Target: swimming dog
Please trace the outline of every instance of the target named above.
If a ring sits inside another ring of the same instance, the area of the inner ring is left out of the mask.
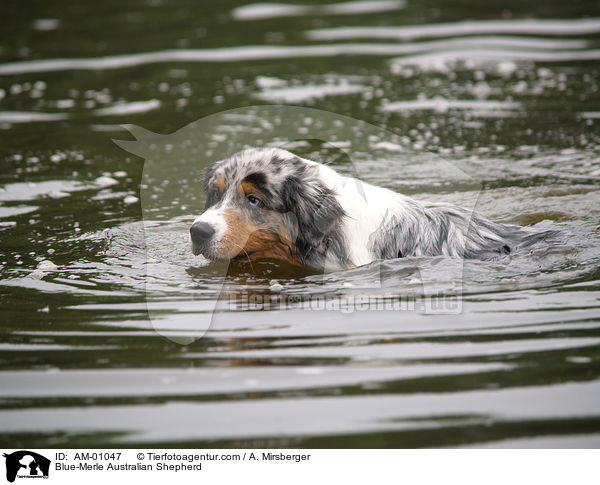
[[[376,260],[420,256],[441,256],[487,259],[492,256],[510,253],[513,247],[523,242],[531,234],[518,226],[495,223],[472,211],[449,204],[420,202],[385,188],[378,187],[338,173],[330,167],[295,155],[288,151],[276,148],[256,148],[244,150],[207,167],[204,173],[204,183],[207,196],[205,212],[195,220],[190,229],[193,253],[214,261],[271,259],[284,260],[293,264],[318,269],[332,270],[356,267]]]

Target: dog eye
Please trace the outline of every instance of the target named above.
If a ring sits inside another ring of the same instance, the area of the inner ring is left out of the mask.
[[[247,199],[250,206],[251,205],[253,207],[259,207],[261,203],[261,201],[256,197],[252,195],[248,195]]]

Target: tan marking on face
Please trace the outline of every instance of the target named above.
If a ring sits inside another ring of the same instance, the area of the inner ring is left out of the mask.
[[[296,250],[287,233],[279,214],[273,212],[273,217],[277,217],[280,229],[277,233],[272,230],[258,227],[244,216],[239,210],[231,209],[224,213],[227,229],[220,242],[218,252],[220,258],[230,259],[240,256],[253,260],[270,258],[287,261],[292,264],[301,265],[296,256]]]
[[[254,184],[250,182],[242,182],[238,187],[237,191],[239,195],[247,195],[251,194],[256,195],[258,192]]]
[[[218,189],[221,193],[223,193],[225,189],[225,179],[223,176],[219,176],[216,181],[216,185]]]

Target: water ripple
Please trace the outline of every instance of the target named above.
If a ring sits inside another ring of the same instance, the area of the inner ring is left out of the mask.
[[[294,5],[275,3],[261,3],[246,5],[235,8],[232,12],[233,18],[237,20],[253,20],[313,15],[317,16],[330,15],[347,15],[366,14],[378,12],[391,11],[404,8],[407,3],[403,0],[372,0],[370,1],[356,1],[344,2],[320,5]]]
[[[379,26],[349,27],[340,27],[321,29],[316,29],[306,32],[306,37],[312,40],[337,40],[365,38],[409,40],[422,38],[443,37],[452,37],[462,35],[487,34],[518,34],[558,36],[563,35],[577,35],[592,34],[600,32],[600,18],[587,18],[585,19],[528,19],[500,20],[465,21],[461,22],[389,27]]]
[[[465,50],[463,55],[490,56],[503,59],[510,58],[550,61],[563,61],[593,59],[600,59],[600,50],[553,50],[557,49],[577,49],[586,47],[588,42],[581,40],[562,40],[525,38],[483,37],[458,38],[449,40],[412,43],[360,43],[313,45],[309,46],[244,46],[209,49],[178,49],[143,53],[90,58],[52,59],[7,63],[0,65],[0,75],[10,75],[40,72],[54,72],[68,70],[89,70],[118,69],[151,64],[173,62],[232,62],[275,59],[333,57],[345,55],[384,56],[394,56],[425,53],[453,48],[476,46],[486,48]]]

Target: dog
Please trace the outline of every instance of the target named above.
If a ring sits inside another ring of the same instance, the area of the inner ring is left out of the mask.
[[[305,159],[279,148],[255,148],[244,150],[207,167],[204,172],[204,183],[207,197],[205,211],[190,227],[192,253],[214,261],[273,259],[286,261],[294,265],[331,271],[361,266],[376,260],[422,256],[442,256],[485,259],[507,254],[531,237],[531,233],[518,226],[495,223],[472,211],[448,204],[418,202],[404,195],[339,174],[329,166]]]

